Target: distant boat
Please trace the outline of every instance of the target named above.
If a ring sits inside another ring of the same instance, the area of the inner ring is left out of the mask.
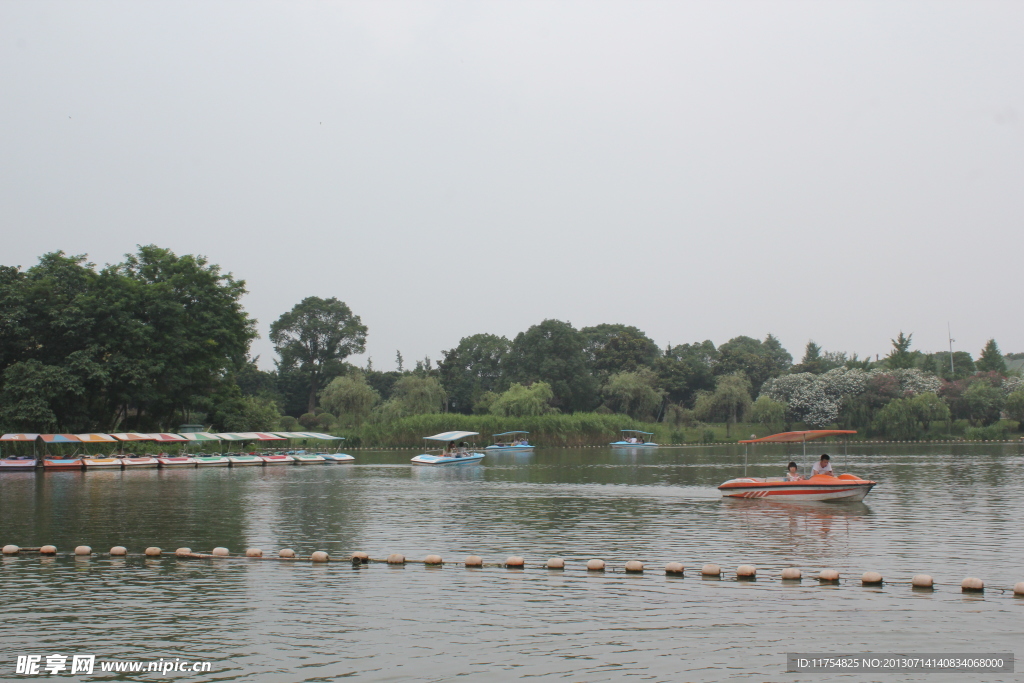
[[[509,452],[515,452],[532,451],[535,447],[528,443],[526,436],[530,433],[526,431],[511,431],[498,434],[493,434],[494,444],[487,446],[485,450],[489,450]]]
[[[621,440],[608,444],[614,447],[627,447],[631,448],[644,447],[657,447],[660,445],[650,440],[645,439],[645,437],[653,437],[654,433],[637,430],[629,430],[625,429],[621,430],[623,437]]]
[[[343,453],[319,453],[318,455],[322,456],[327,463],[345,464],[355,463],[355,458],[351,455]]]
[[[129,454],[120,457],[123,469],[150,469],[159,467],[159,463],[157,459],[151,455],[133,454]]]
[[[462,440],[471,436],[477,436],[478,432],[452,431],[424,437],[425,440],[442,442],[448,444],[439,454],[425,453],[412,458],[412,464],[427,465],[467,464],[479,462],[485,457],[485,453],[470,451],[467,447],[456,445]]]
[[[220,455],[197,454],[197,455],[192,456],[196,462],[198,467],[227,467],[231,464],[227,457]]]
[[[113,456],[84,456],[82,459],[83,465],[86,470],[99,469],[122,469],[122,460]]]
[[[156,456],[160,468],[182,468],[197,467],[197,462],[193,457],[181,455],[177,456],[173,456],[165,454]]]
[[[226,456],[230,463],[230,467],[255,466],[262,466],[265,464],[262,459],[254,455],[238,453],[239,454],[229,454]]]
[[[308,453],[304,451],[294,451],[288,453],[294,460],[296,465],[303,465],[322,464],[327,462],[327,460],[323,454],[315,453]]]
[[[292,465],[296,463],[292,456],[281,453],[272,453],[270,454],[260,454],[256,456],[263,460],[263,461],[266,466],[277,465]]]

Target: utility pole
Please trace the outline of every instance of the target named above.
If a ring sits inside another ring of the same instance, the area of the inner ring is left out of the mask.
[[[950,325],[947,321],[947,335],[949,339],[950,365],[951,376],[951,380],[954,373],[953,354],[952,344],[954,340],[951,336]]]

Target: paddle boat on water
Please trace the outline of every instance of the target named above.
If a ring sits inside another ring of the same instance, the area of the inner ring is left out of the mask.
[[[198,467],[226,467],[230,466],[230,462],[227,457],[216,454],[203,454],[197,454],[192,456],[196,462]]]
[[[331,453],[325,452],[321,452],[317,454],[322,456],[327,463],[342,464],[350,464],[355,462],[355,458],[348,454],[337,452]]]
[[[38,465],[38,461],[35,457],[28,455],[8,455],[0,460],[0,471],[34,471]]]
[[[652,448],[660,446],[651,440],[646,439],[653,437],[654,433],[637,430],[629,430],[625,429],[621,431],[624,437],[618,441],[608,444],[613,447],[626,447],[630,448],[643,447]]]
[[[424,465],[466,464],[479,462],[485,457],[484,453],[471,451],[468,446],[461,442],[463,439],[480,434],[476,432],[452,431],[424,437],[425,440],[441,442],[447,444],[439,454],[425,453],[416,456],[411,460],[413,464]]]
[[[308,453],[302,449],[298,451],[291,451],[288,453],[293,459],[296,465],[303,465],[322,464],[327,462],[327,460],[322,454],[316,453]]]
[[[535,447],[528,443],[526,436],[530,432],[522,431],[511,431],[498,434],[493,434],[492,437],[496,442],[491,445],[487,446],[485,450],[489,450],[507,452],[519,452],[532,451]]]
[[[263,460],[265,466],[280,465],[294,465],[295,461],[292,456],[284,453],[271,453],[267,454],[259,454],[256,456]]]
[[[119,456],[123,469],[153,469],[159,467],[159,462],[154,456],[146,454],[139,454],[132,453]]]
[[[256,466],[262,466],[266,463],[262,459],[255,455],[242,453],[230,453],[226,455],[231,467]]]
[[[173,456],[165,453],[155,456],[160,468],[181,468],[196,467],[197,465],[195,458],[185,455],[181,455]]]
[[[802,501],[862,501],[875,485],[876,481],[866,480],[852,474],[845,473],[837,476],[820,474],[796,481],[791,481],[786,477],[743,477],[726,481],[718,487],[724,497],[768,499],[775,501],[797,502]],[[741,440],[742,444],[767,443],[803,443],[805,459],[807,441],[834,436],[854,434],[855,430],[808,430],[782,433],[758,439]]]
[[[112,455],[110,456],[99,456],[87,455],[82,457],[83,468],[87,470],[100,469],[122,469],[122,460]]]

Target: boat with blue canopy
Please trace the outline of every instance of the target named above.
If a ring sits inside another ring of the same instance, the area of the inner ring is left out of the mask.
[[[637,430],[631,430],[625,429],[621,430],[623,437],[618,441],[609,444],[614,447],[626,447],[630,448],[639,447],[657,447],[659,444],[647,439],[653,437],[654,433]]]
[[[491,445],[487,446],[485,450],[490,450],[512,452],[532,451],[535,447],[528,443],[527,435],[530,433],[526,431],[511,431],[492,435],[495,442]]]
[[[425,440],[441,442],[446,444],[439,454],[425,453],[418,455],[411,460],[413,464],[427,465],[467,464],[479,462],[485,457],[485,453],[472,451],[463,440],[472,436],[478,436],[478,432],[456,431],[452,431],[424,437]]]

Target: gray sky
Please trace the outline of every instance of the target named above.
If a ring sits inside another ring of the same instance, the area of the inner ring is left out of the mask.
[[[271,321],[306,295],[338,296],[370,326],[368,350],[378,368],[392,368],[396,348],[410,361],[455,346],[464,335],[488,331],[510,336],[547,317],[569,320],[578,327],[606,322],[636,324],[661,344],[775,333],[797,359],[810,337],[829,350],[884,354],[897,331],[913,332],[916,349],[943,350],[950,320],[957,348],[976,353],[991,336],[1007,351],[1024,351],[1019,305],[1024,241],[1024,2],[577,2],[57,3],[4,1],[0,13],[0,263],[29,267],[44,252],[62,249],[106,264],[146,242],[207,256],[249,283],[245,306],[261,323],[255,350],[267,366],[274,353],[264,337]]]

